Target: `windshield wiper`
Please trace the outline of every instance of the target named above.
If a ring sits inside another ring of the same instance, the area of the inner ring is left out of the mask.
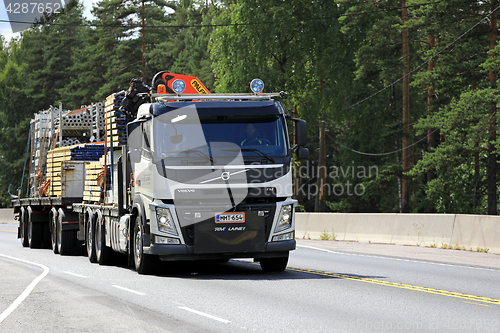
[[[200,156],[204,157],[209,160],[213,164],[217,163],[216,162],[212,157],[208,155],[197,149],[187,149],[185,150],[177,151],[165,152],[166,154],[171,153],[177,154],[182,153],[189,153],[191,152],[196,153]]]
[[[269,156],[258,149],[254,148],[241,148],[240,150],[243,152],[254,152],[263,157],[264,157],[273,163],[275,163],[275,160]],[[228,151],[239,151],[235,149],[231,149],[233,150],[225,150]]]

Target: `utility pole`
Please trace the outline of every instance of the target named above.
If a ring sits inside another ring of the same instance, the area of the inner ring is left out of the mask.
[[[293,173],[294,175],[293,180],[294,198],[298,200],[299,199],[300,181],[300,176],[298,171],[300,170],[300,161],[297,161],[297,163],[294,163],[292,167],[294,172]],[[292,146],[295,146],[296,142],[296,126],[294,121],[293,123]],[[298,116],[297,106],[298,105],[294,104],[293,111],[293,118],[297,118]],[[296,164],[299,163],[299,165]]]
[[[487,170],[487,187],[488,215],[497,215],[497,198],[496,173],[497,169],[495,148],[494,143],[496,139],[496,103],[492,102],[490,105],[489,116],[489,132],[488,147]],[[497,36],[497,13],[495,10],[491,16],[490,31],[489,35],[490,39],[489,44],[489,49],[492,50],[495,48]],[[489,81],[490,87],[495,88],[496,86],[496,74],[494,70],[489,70]],[[492,10],[494,10],[497,2],[496,0],[491,0]],[[490,54],[490,57],[495,57],[495,54]]]
[[[142,20],[141,25],[141,29],[142,45],[141,49],[142,55],[142,71],[143,81],[146,85],[146,78],[147,80],[146,73],[147,65],[145,57],[146,49],[145,36],[146,38],[145,29],[145,0],[142,0],[141,3],[142,3],[141,20]]]
[[[315,199],[315,212],[324,211],[324,198],[325,194],[324,188],[326,180],[326,163],[325,134],[325,115],[320,116],[319,139],[319,148],[318,169],[316,187],[317,185],[318,192]]]
[[[410,156],[408,147],[409,145],[409,51],[408,30],[404,29],[402,33],[403,41],[403,60],[404,64],[403,73],[403,120],[402,118],[403,126],[403,135],[402,146],[403,150],[402,154],[403,172],[408,172],[410,168]],[[409,213],[409,178],[403,174],[402,181],[402,213]],[[406,0],[402,0],[402,23],[405,24],[408,20],[408,13],[406,5]]]
[[[434,133],[435,129],[429,128],[427,131],[427,152],[432,153],[436,144],[435,143],[436,134]],[[431,83],[428,86],[427,106],[428,104],[427,108],[429,115],[432,111],[432,107],[431,105],[434,99],[435,92]],[[429,41],[429,50],[432,50],[435,46],[435,35],[430,33],[428,37]],[[426,179],[427,183],[433,180],[435,176],[434,169],[427,171]],[[435,62],[431,60],[428,64],[428,72],[432,72],[434,70]],[[435,213],[434,208],[430,207],[427,207],[426,210],[427,213]]]

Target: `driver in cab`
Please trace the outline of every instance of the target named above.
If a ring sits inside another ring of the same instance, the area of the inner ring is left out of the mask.
[[[244,130],[246,137],[241,143],[240,146],[261,145],[268,145],[271,143],[266,139],[257,137],[257,130],[256,130],[254,125],[252,124],[247,124]]]

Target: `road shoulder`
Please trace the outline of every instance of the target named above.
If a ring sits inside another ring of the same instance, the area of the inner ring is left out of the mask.
[[[474,252],[468,251],[414,246],[407,246],[388,244],[373,244],[354,242],[296,239],[297,243],[297,247],[309,247],[336,252],[398,258],[452,264],[458,265],[500,269],[500,255],[489,253]]]

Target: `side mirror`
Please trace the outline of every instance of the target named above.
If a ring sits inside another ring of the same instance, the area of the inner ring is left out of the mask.
[[[296,128],[296,145],[299,146],[305,146],[307,143],[307,124],[306,120],[298,119],[295,124]]]
[[[128,135],[127,146],[130,152],[131,151],[138,149],[142,146],[142,137],[141,122],[130,122],[127,126],[127,131]]]
[[[133,163],[139,163],[141,160],[141,152],[138,150],[132,150],[128,152],[129,158],[132,164]]]
[[[305,160],[309,159],[309,150],[307,148],[299,147],[296,152],[296,156],[298,160]]]
[[[178,144],[182,142],[183,138],[184,137],[180,134],[178,134],[170,136],[170,142],[173,144]]]

